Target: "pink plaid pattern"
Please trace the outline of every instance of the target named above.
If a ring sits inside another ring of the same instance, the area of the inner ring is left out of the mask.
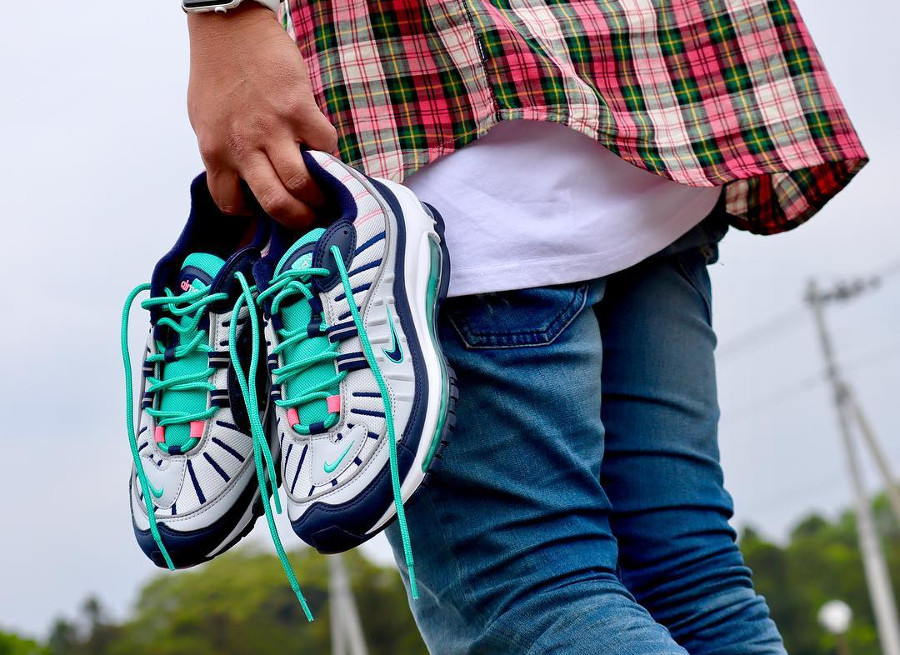
[[[285,22],[308,63],[319,104],[339,130],[341,159],[369,173],[398,181],[428,163],[482,135],[500,120],[558,121],[593,138],[630,163],[688,186],[725,186],[728,211],[736,226],[760,233],[782,232],[804,222],[847,184],[868,159],[793,0],[516,0],[350,0],[339,2],[288,0]]]

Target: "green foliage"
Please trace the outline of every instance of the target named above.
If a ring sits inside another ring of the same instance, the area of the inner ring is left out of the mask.
[[[16,635],[0,631],[0,655],[47,655],[46,649],[33,640],[23,638]]]
[[[291,563],[300,576],[304,593],[316,617],[314,623],[307,622],[276,557],[244,547],[230,552],[197,569],[157,576],[141,590],[132,618],[117,626],[106,621],[100,605],[90,599],[83,605],[79,622],[57,621],[49,637],[49,655],[280,655],[301,651],[307,655],[326,655],[331,652],[328,599],[328,568],[326,558],[310,550],[290,555]],[[405,592],[396,571],[375,566],[353,551],[343,556],[371,655],[420,655],[426,652],[411,617]]]
[[[854,513],[846,512],[832,523],[819,516],[811,516],[798,523],[792,531],[787,545],[779,546],[768,542],[750,527],[744,530],[741,539],[741,547],[748,565],[753,570],[756,590],[767,599],[774,619],[784,637],[788,652],[794,655],[833,655],[836,649],[835,639],[824,632],[817,622],[817,614],[822,605],[829,600],[839,599],[849,604],[855,615],[847,638],[849,650],[854,655],[879,655],[880,651],[873,613],[868,596],[857,538]],[[874,504],[876,519],[893,580],[895,592],[900,598],[900,526],[890,511],[885,499],[881,496]]]
[[[97,599],[89,598],[81,605],[77,620],[57,619],[44,645],[0,631],[0,655],[280,655],[302,651],[305,655],[328,655],[330,648],[327,560],[309,549],[290,555],[317,620],[307,623],[275,556],[244,547],[228,553],[197,569],[157,576],[142,589],[130,619],[122,623],[110,622]],[[742,532],[741,547],[748,565],[753,569],[757,591],[766,597],[791,655],[834,655],[836,642],[817,623],[817,612],[826,601],[839,598],[850,605],[855,615],[847,639],[852,655],[879,655],[880,649],[864,578],[853,513],[846,512],[833,521],[810,515],[795,526],[786,545],[772,544],[751,527]],[[343,556],[371,655],[421,655],[426,653],[409,611],[405,593],[396,570],[374,566],[355,551]],[[875,516],[897,592],[900,598],[900,527],[883,496],[874,502]]]

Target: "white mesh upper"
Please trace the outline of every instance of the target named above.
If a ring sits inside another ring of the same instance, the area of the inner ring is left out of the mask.
[[[342,420],[327,434],[304,437],[285,427],[287,423],[286,411],[278,408],[284,452],[294,443],[283,463],[284,485],[295,502],[303,504],[339,493],[342,484],[360,474],[373,478],[386,462],[386,457],[372,458],[385,449],[386,424],[384,418],[354,414],[353,409],[384,412],[379,387],[371,370],[367,367],[349,372],[341,386]],[[376,357],[391,343],[386,336],[387,316],[384,303],[385,293],[391,294],[393,287],[393,267],[386,266],[394,236],[388,232],[384,238],[375,242],[356,255],[348,268],[352,288],[370,285],[353,296],[362,316]],[[354,196],[357,206],[357,216],[354,222],[357,250],[390,228],[380,201],[339,161],[327,155],[314,153],[320,164],[343,183]],[[353,321],[340,281],[323,299],[323,315],[328,325]],[[350,431],[348,424],[365,426],[366,432],[378,435],[377,440],[366,436],[361,445],[354,443],[351,451],[330,477],[321,470],[322,461],[334,460],[334,453],[342,453]],[[340,342],[339,351],[342,355],[363,352],[360,338],[354,337]],[[354,270],[379,260],[382,264],[353,275]],[[386,335],[380,339],[373,338],[371,329],[380,326]],[[405,421],[394,422],[398,440],[402,435]],[[269,325],[266,333],[274,346],[278,339]],[[395,320],[395,328],[402,343],[406,342],[399,322]],[[313,456],[318,446],[330,455],[325,457]],[[353,393],[379,393],[376,397],[355,397]],[[339,482],[336,486],[330,483],[333,478]],[[337,444],[338,434],[345,438]],[[302,469],[296,474],[302,458]]]

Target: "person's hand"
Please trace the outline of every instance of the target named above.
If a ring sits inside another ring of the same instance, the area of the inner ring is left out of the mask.
[[[314,208],[324,202],[321,193],[309,176],[300,153],[300,146],[333,153],[337,142],[336,131],[318,108],[314,99],[305,62],[292,41],[271,11],[254,2],[248,2],[224,16],[214,13],[190,14],[188,18],[191,52],[188,110],[207,172],[210,191],[218,207],[226,214],[247,213],[248,204],[241,189],[240,179],[245,180],[262,207],[275,219],[293,228],[307,228],[314,219]]]

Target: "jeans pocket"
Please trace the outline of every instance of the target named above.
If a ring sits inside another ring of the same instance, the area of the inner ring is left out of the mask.
[[[712,325],[712,295],[711,282],[708,270],[708,266],[718,260],[718,248],[716,243],[707,245],[691,248],[674,256],[677,268],[682,277],[690,284],[700,297],[705,306],[707,322]]]
[[[548,345],[556,341],[586,305],[589,282],[580,283],[474,295],[448,299],[444,306],[444,315],[468,349],[478,349],[532,347]]]

